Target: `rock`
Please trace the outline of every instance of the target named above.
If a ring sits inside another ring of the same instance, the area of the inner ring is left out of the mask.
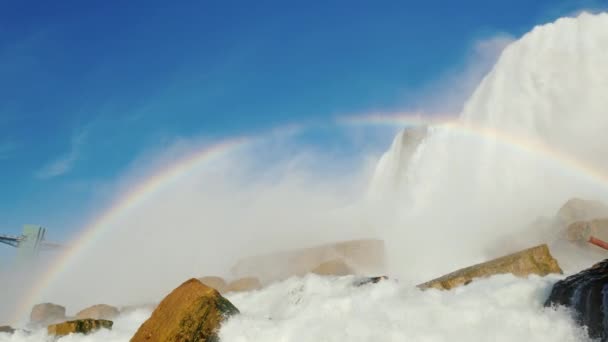
[[[566,232],[566,238],[571,241],[578,241],[587,242],[592,237],[594,237],[604,241],[608,241],[608,218],[602,218],[586,221],[578,221],[571,224],[567,227]]]
[[[374,277],[366,277],[358,279],[352,284],[357,287],[363,286],[369,284],[375,284],[380,282],[386,280],[390,279],[386,276],[378,276]]]
[[[88,319],[107,320],[111,320],[115,318],[115,317],[119,315],[119,310],[113,306],[102,304],[98,304],[82,310],[75,315],[76,319]]]
[[[227,283],[223,278],[215,276],[205,276],[207,277],[198,278],[199,282],[200,281],[207,286],[211,287],[215,289],[219,292],[222,293],[226,293]]]
[[[261,288],[262,286],[261,282],[257,278],[253,277],[246,277],[244,278],[238,279],[231,282],[226,288],[226,292],[240,292],[251,291],[256,290]]]
[[[30,319],[31,323],[38,325],[47,325],[67,320],[66,319],[66,311],[65,307],[56,304],[48,303],[41,303],[43,304],[38,304],[33,307],[31,312]]]
[[[580,325],[586,326],[590,337],[594,339],[608,340],[608,308],[604,305],[608,300],[608,292],[604,292],[604,288],[608,283],[608,259],[607,259],[589,268],[555,283],[549,296],[545,303],[547,307],[551,306],[562,305],[571,309],[575,319]]]
[[[329,261],[325,262],[314,268],[311,272],[312,273],[325,276],[343,276],[355,274],[355,273],[343,260],[339,259],[334,259]]]
[[[574,222],[579,221],[588,220],[605,217],[608,217],[608,206],[601,202],[592,200],[585,200],[577,198],[574,198],[567,201],[557,212],[556,218],[566,226]]]
[[[103,328],[111,330],[114,322],[107,320],[83,319],[79,320],[75,320],[67,321],[62,323],[50,325],[46,328],[49,335],[60,336],[64,336],[73,333],[89,334],[90,333]]]
[[[156,342],[173,341],[204,342],[217,341],[217,332],[221,324],[226,318],[239,312],[235,307],[216,290],[205,285],[196,279],[190,279],[181,285],[164,298],[147,321],[142,324],[130,342]]]
[[[294,276],[303,276],[322,263],[337,259],[343,260],[358,274],[377,274],[385,271],[385,248],[383,240],[363,239],[359,240],[345,241],[321,245],[308,248],[297,249],[249,257],[239,260],[231,270],[234,275],[238,278],[255,276],[264,284],[288,278]]]
[[[422,290],[432,288],[443,290],[448,290],[461,285],[467,285],[476,278],[485,278],[493,275],[510,273],[519,277],[524,277],[533,274],[544,276],[553,273],[561,274],[562,271],[558,264],[557,260],[552,257],[546,244],[544,244],[479,264],[464,268],[417,286]]]
[[[15,331],[16,330],[9,326],[0,326],[0,333],[4,333],[13,334]]]

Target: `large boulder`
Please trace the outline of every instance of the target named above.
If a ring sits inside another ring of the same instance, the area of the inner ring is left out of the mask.
[[[226,287],[226,292],[243,292],[256,290],[261,288],[262,285],[258,278],[252,277],[241,278],[233,281]]]
[[[56,304],[50,303],[43,303],[35,305],[32,309],[30,317],[30,322],[35,325],[47,325],[59,322],[66,321],[66,311],[65,307]]]
[[[4,333],[13,334],[15,331],[16,330],[9,326],[0,326],[0,333]]]
[[[556,217],[560,222],[566,226],[574,222],[579,221],[588,220],[605,217],[608,217],[608,206],[601,202],[593,200],[586,200],[578,198],[572,198],[565,203],[558,211]]]
[[[561,274],[562,271],[558,264],[557,260],[552,257],[547,246],[544,244],[479,264],[465,268],[456,271],[425,283],[418,285],[418,288],[423,289],[433,288],[443,290],[448,290],[455,287],[468,284],[477,278],[484,278],[499,274],[505,274],[509,273],[519,277],[524,277],[533,274],[544,276],[553,273]]]
[[[112,329],[113,322],[108,320],[83,319],[81,320],[73,320],[47,326],[47,331],[49,335],[59,336],[63,336],[74,333],[87,334],[91,333],[100,329]]]
[[[237,308],[214,289],[205,285],[196,279],[190,279],[181,285],[164,298],[147,321],[142,324],[131,340],[133,342],[158,342],[173,341],[204,342],[217,341],[217,332],[221,324],[226,318],[239,312]]]
[[[228,285],[226,281],[223,278],[215,276],[205,276],[207,277],[198,278],[199,282],[200,281],[207,286],[211,287],[215,289],[219,292],[222,293],[226,292],[227,285]]]
[[[76,319],[92,319],[111,320],[119,315],[119,310],[112,306],[104,304],[99,304],[87,308],[82,310],[76,314]]]
[[[608,307],[604,305],[608,300],[608,293],[603,290],[608,284],[608,259],[607,259],[587,269],[557,282],[553,287],[548,299],[546,300],[545,306],[553,306],[562,305],[572,309],[575,320],[580,324],[587,327],[587,330],[591,338],[606,341],[608,340]]]
[[[335,259],[322,263],[313,269],[311,273],[324,276],[342,276],[351,275],[355,274],[355,271],[341,259]]]
[[[384,273],[385,269],[385,246],[383,240],[367,239],[345,241],[315,246],[307,248],[297,249],[249,257],[239,260],[231,270],[234,276],[239,278],[255,276],[264,284],[288,278],[294,276],[303,276],[322,263],[337,259],[344,260],[359,275]]]

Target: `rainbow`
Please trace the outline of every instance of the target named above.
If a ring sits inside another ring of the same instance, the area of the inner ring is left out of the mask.
[[[586,180],[599,184],[608,190],[608,175],[603,169],[563,152],[540,140],[499,130],[492,127],[462,121],[454,115],[439,114],[431,115],[420,113],[378,113],[370,115],[357,116],[340,119],[339,122],[344,124],[368,126],[373,125],[390,126],[399,128],[421,126],[437,127],[470,137],[475,137],[485,141],[490,141],[519,152],[530,154],[542,159],[559,164],[565,170],[570,171],[573,175],[586,178]]]
[[[154,174],[116,200],[104,213],[92,221],[72,243],[70,248],[63,253],[22,300],[15,315],[14,322],[19,322],[25,317],[26,313],[39,298],[45,289],[55,282],[69,268],[75,257],[102,234],[106,232],[111,222],[121,217],[176,181],[186,176],[203,165],[232,152],[241,147],[250,144],[255,139],[249,138],[235,138],[206,147],[201,150]],[[496,129],[465,123],[449,115],[427,115],[420,113],[402,113],[380,114],[339,118],[336,125],[361,125],[365,126],[382,125],[401,128],[424,125],[441,127],[468,136],[478,137],[485,141],[489,140],[525,153],[529,153],[559,163],[576,174],[587,178],[604,186],[608,190],[608,176],[600,169],[563,153],[540,141],[503,132]]]
[[[102,234],[107,232],[106,228],[113,221],[118,219],[176,181],[186,176],[202,166],[252,143],[255,139],[246,136],[227,140],[205,147],[173,164],[169,168],[163,169],[149,177],[113,202],[106,211],[96,218],[74,239],[69,243],[68,247],[39,279],[20,303],[13,318],[13,322],[21,322],[26,316],[26,312],[36,303],[34,303],[45,289],[56,281],[70,266],[76,255],[80,254],[85,248]]]

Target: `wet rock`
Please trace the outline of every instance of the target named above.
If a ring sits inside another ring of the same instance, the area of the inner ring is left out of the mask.
[[[357,279],[353,284],[353,285],[357,287],[362,286],[369,284],[374,284],[390,279],[386,276],[377,276],[375,277],[365,277]]]
[[[601,341],[608,341],[608,307],[604,304],[608,302],[608,293],[604,290],[608,284],[608,259],[607,259],[587,269],[557,282],[553,287],[548,299],[544,302],[546,307],[561,305],[571,308],[575,319],[581,326],[586,326],[590,337],[594,339],[601,339]]]
[[[243,292],[256,290],[261,288],[262,285],[258,278],[252,277],[247,277],[239,279],[233,281],[228,285],[226,289],[226,293],[231,292]]]
[[[64,336],[73,333],[88,334],[103,328],[111,330],[114,322],[107,320],[83,319],[81,320],[73,320],[47,326],[47,331],[49,335],[60,336]]]
[[[13,334],[15,331],[16,330],[9,326],[0,326],[0,333],[4,333]]]
[[[311,272],[318,275],[329,276],[342,276],[351,275],[355,274],[354,270],[349,266],[341,259],[335,259],[325,262],[314,268]]]
[[[76,319],[88,319],[107,320],[111,320],[119,315],[119,310],[112,306],[103,304],[99,304],[87,308],[82,310],[76,314]]]
[[[533,274],[544,276],[553,273],[561,274],[562,271],[558,264],[557,260],[552,257],[547,246],[544,244],[486,262],[465,268],[456,271],[425,283],[418,285],[418,288],[423,289],[433,288],[443,290],[448,290],[458,286],[470,284],[475,278],[485,278],[493,275],[510,273],[519,277],[524,277]]]
[[[205,285],[196,279],[190,279],[181,285],[164,298],[147,321],[142,324],[131,340],[133,342],[159,342],[172,341],[205,342],[218,341],[217,332],[222,322],[230,316],[239,313],[238,309],[216,290]]]
[[[199,282],[200,281],[207,286],[211,287],[215,289],[219,292],[221,293],[225,293],[228,285],[226,281],[223,278],[215,276],[205,276],[207,277],[198,278]]]
[[[50,303],[43,303],[35,305],[32,309],[30,317],[30,322],[35,325],[43,325],[43,326],[67,320],[66,319],[66,311],[65,307],[56,304]]]

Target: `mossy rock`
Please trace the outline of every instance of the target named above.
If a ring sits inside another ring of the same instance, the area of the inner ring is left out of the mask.
[[[107,320],[82,319],[78,320],[67,321],[62,323],[50,325],[47,328],[48,334],[56,336],[64,336],[69,334],[74,333],[88,334],[103,328],[111,330],[114,322]]]

